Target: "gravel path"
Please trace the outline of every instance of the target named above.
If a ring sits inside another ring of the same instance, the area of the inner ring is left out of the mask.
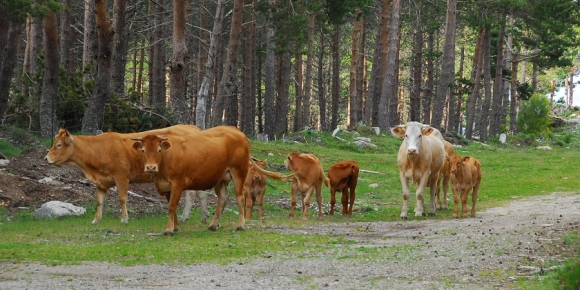
[[[298,229],[278,228],[269,230],[292,233],[336,235],[356,241],[352,246],[338,248],[334,245],[328,245],[333,257],[349,257],[330,260],[322,253],[309,253],[304,257],[296,258],[279,254],[269,258],[259,258],[249,263],[228,265],[202,264],[184,266],[174,265],[149,265],[126,267],[108,263],[90,262],[76,266],[48,266],[37,264],[12,264],[0,262],[0,289],[191,289],[198,286],[204,289],[446,289],[515,289],[515,279],[532,274],[537,266],[549,272],[551,266],[560,264],[569,254],[559,239],[567,233],[580,230],[580,194],[554,193],[549,195],[514,201],[506,206],[476,213],[478,217],[455,220],[435,220],[362,223],[349,222],[306,227]],[[355,258],[361,247],[377,250],[376,259],[369,254]]]

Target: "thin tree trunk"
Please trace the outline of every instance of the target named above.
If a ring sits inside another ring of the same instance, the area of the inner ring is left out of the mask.
[[[360,43],[360,37],[361,23],[359,15],[361,13],[359,8],[355,8],[353,27],[352,34],[351,57],[350,67],[349,72],[349,94],[348,127],[354,127],[358,121],[359,118],[357,109],[359,96],[357,94],[357,66]]]
[[[70,73],[72,72],[71,56],[72,52],[71,17],[71,0],[62,0],[62,9],[60,12],[60,66]]]
[[[111,90],[119,96],[122,96],[125,92],[125,76],[127,57],[127,46],[128,38],[127,36],[125,19],[126,13],[126,0],[114,0],[113,9],[113,30],[115,34],[114,38],[112,78]]]
[[[340,25],[335,23],[334,28],[332,48],[332,81],[331,94],[332,98],[331,111],[331,129],[335,129],[338,125],[339,117],[338,113],[339,109],[340,79],[340,53],[339,49],[340,35]]]
[[[462,132],[462,106],[464,87],[461,82],[457,84],[456,94],[457,98],[457,102],[455,111],[457,123],[453,124],[454,125],[449,128],[454,132],[458,133]],[[465,54],[465,48],[463,45],[461,48],[460,54],[459,75],[459,79],[462,80],[464,79]]]
[[[319,126],[321,131],[327,131],[331,128],[328,127],[328,121],[326,117],[327,106],[325,96],[326,93],[324,83],[324,57],[325,51],[324,36],[324,31],[322,27],[320,27],[320,35],[318,61],[318,74],[317,72],[318,80],[318,91],[319,113]]]
[[[422,17],[421,13],[422,1],[419,1],[419,7],[417,13],[418,15],[416,20],[417,22],[416,30],[414,40],[413,55],[414,55],[412,71],[413,70],[412,88],[410,96],[409,113],[409,121],[416,121],[421,122],[420,118],[421,106],[420,102],[421,98],[422,69],[423,57],[423,28]]]
[[[366,50],[366,39],[365,18],[361,17],[360,33],[359,42],[359,51],[357,59],[356,76],[357,74],[356,87],[356,91],[357,99],[355,103],[355,107],[353,110],[356,114],[356,124],[363,121],[363,114],[364,102],[366,98],[365,94],[366,90]]]
[[[425,81],[425,91],[424,95],[422,99],[422,122],[425,124],[431,124],[431,106],[433,98],[434,84],[434,58],[433,54],[434,50],[434,32],[430,32],[428,35],[427,42],[428,57],[427,58],[427,77]]]
[[[397,110],[398,106],[397,85],[395,81],[398,74],[397,61],[399,54],[400,39],[399,38],[399,28],[401,24],[400,18],[401,2],[400,0],[393,0],[390,29],[389,30],[389,47],[387,57],[386,71],[383,76],[383,83],[380,100],[379,115],[379,125],[381,129],[386,131],[398,123],[398,114]]]
[[[474,128],[476,109],[475,111],[478,96],[481,84],[481,76],[482,56],[483,34],[483,29],[480,29],[478,34],[477,43],[475,49],[473,61],[473,68],[471,74],[471,82],[473,83],[473,87],[468,97],[466,105],[466,123],[465,136],[467,139],[471,139],[473,134],[473,126]]]
[[[255,25],[254,0],[250,0],[248,1],[250,12],[248,10],[250,21],[245,28],[245,51],[243,54],[245,59],[243,87],[244,91],[243,97],[243,101],[241,105],[242,112],[241,113],[242,119],[241,124],[241,130],[248,136],[254,136],[255,127],[256,103],[256,99],[255,94],[256,90],[255,79],[255,69],[254,62],[256,37],[255,36]]]
[[[164,0],[158,0],[156,1],[150,1],[152,18],[151,20],[154,24],[151,34],[150,44],[149,73],[149,101],[152,106],[166,108],[166,80],[164,64],[165,66],[165,45],[163,39],[163,30]]]
[[[15,65],[17,61],[17,57],[16,57],[20,34],[22,29],[22,24],[18,23],[14,21],[10,21],[6,44],[2,51],[2,66],[0,72],[0,124],[2,124],[8,108],[8,98]]]
[[[218,0],[216,8],[216,12],[213,25],[208,52],[207,61],[205,65],[206,72],[203,78],[198,94],[196,110],[196,125],[203,130],[206,128],[206,122],[207,108],[209,101],[209,97],[210,89],[213,85],[215,69],[215,60],[217,56],[217,50],[220,40],[223,27],[224,8],[225,2],[224,0]]]
[[[314,45],[314,38],[315,14],[311,11],[309,18],[308,34],[307,55],[307,59],[305,77],[305,85],[303,101],[303,108],[302,123],[301,127],[312,127],[311,116],[311,103],[312,95],[313,75]]]
[[[112,47],[114,34],[112,28],[111,22],[107,12],[107,0],[95,0],[96,23],[98,28],[98,33],[99,55],[97,62],[98,68],[98,72],[93,93],[89,101],[88,106],[85,112],[82,125],[82,131],[88,134],[96,134],[98,130],[103,129],[104,123],[104,107],[108,98],[109,87],[111,75],[112,59]]]
[[[573,66],[570,67],[569,80],[569,84],[571,84],[569,90],[569,102],[570,106],[573,106],[574,87],[574,81],[575,67]]]
[[[43,21],[44,28],[45,52],[46,55],[44,67],[44,75],[42,87],[42,93],[39,106],[40,128],[40,135],[44,138],[52,138],[58,132],[58,122],[56,114],[57,95],[59,76],[59,64],[60,60],[59,47],[58,22],[55,14],[52,11]]]
[[[519,50],[515,50],[512,55],[511,72],[512,77],[510,84],[510,124],[509,129],[513,134],[517,133],[517,125],[516,127],[517,121],[517,78],[519,62],[518,63],[519,54]]]
[[[266,26],[266,49],[265,72],[265,83],[264,106],[264,131],[268,136],[269,138],[274,139],[276,129],[275,92],[275,82],[276,70],[275,61],[274,24],[269,20]],[[275,6],[275,1],[272,1],[270,10]]]
[[[383,0],[383,4],[381,9],[380,20],[381,31],[380,36],[380,50],[379,63],[380,63],[378,71],[377,90],[377,94],[373,98],[373,105],[372,122],[373,126],[381,126],[381,108],[380,104],[382,99],[382,94],[384,83],[384,76],[388,69],[387,64],[388,55],[389,49],[389,28],[391,17],[391,6],[392,0]]]
[[[95,0],[84,0],[85,5],[84,10],[84,29],[83,36],[84,34],[83,45],[83,60],[82,65],[84,74],[83,77],[83,82],[86,84],[89,80],[93,78],[96,71],[94,64],[97,58],[98,51],[98,47],[95,16]]]
[[[484,97],[482,101],[481,112],[479,120],[476,127],[479,132],[481,142],[486,142],[488,138],[488,130],[489,120],[491,101],[491,66],[490,43],[490,29],[486,27],[484,30],[484,38],[482,48],[483,58],[482,69],[483,67],[484,87]]]
[[[457,0],[447,0],[447,14],[443,55],[441,74],[438,85],[436,97],[433,108],[433,116],[431,125],[437,128],[447,128],[443,121],[443,114],[447,103],[450,110],[449,114],[450,118],[454,115],[452,111],[454,103],[453,88],[455,73],[455,41],[456,19],[456,12]],[[449,102],[447,102],[447,97],[449,94]]]
[[[500,21],[500,28],[498,36],[497,45],[497,53],[496,62],[494,83],[493,88],[493,94],[492,107],[490,121],[489,136],[492,137],[498,134],[502,125],[501,120],[501,115],[502,107],[504,106],[503,101],[503,83],[502,74],[504,67],[504,40],[505,32],[506,16],[502,13]]]
[[[303,107],[303,62],[302,53],[301,51],[296,54],[295,59],[295,67],[296,71],[295,84],[295,110],[293,126],[293,131],[296,132],[300,131],[303,127],[302,126],[302,116],[303,112],[302,112],[305,107]]]
[[[193,124],[193,120],[189,106],[186,102],[185,93],[186,93],[185,82],[186,70],[189,57],[188,56],[188,50],[186,44],[186,37],[185,33],[186,23],[186,13],[185,4],[186,0],[173,0],[173,17],[174,21],[173,34],[173,55],[169,63],[170,73],[170,85],[171,105],[177,120],[180,124]]]
[[[36,82],[38,80],[37,75],[41,70],[39,59],[39,57],[43,49],[43,19],[39,16],[29,16],[30,24],[27,36],[27,40],[25,62],[23,65],[23,78],[25,79],[23,82],[23,96],[29,99],[31,105],[35,105],[38,100],[40,84]],[[32,94],[36,98],[30,98]]]
[[[234,92],[234,85],[235,67],[238,55],[240,39],[241,39],[243,12],[243,0],[234,0],[234,4],[231,23],[230,36],[227,52],[227,56],[224,70],[218,88],[218,90],[215,101],[212,105],[212,125],[215,126],[220,125],[224,123],[224,105],[227,99],[235,99],[229,101],[237,103],[237,96]],[[236,126],[237,119],[229,114],[226,118],[226,124]]]
[[[145,48],[140,48],[139,50],[140,52],[139,65],[137,81],[137,86],[136,90],[139,94],[142,101],[143,101],[143,91],[142,87],[143,81],[144,62],[145,56]]]
[[[290,55],[287,51],[279,56],[278,86],[278,98],[276,98],[276,136],[281,137],[283,134],[288,132],[288,123],[289,101],[289,91],[291,68],[291,60]]]

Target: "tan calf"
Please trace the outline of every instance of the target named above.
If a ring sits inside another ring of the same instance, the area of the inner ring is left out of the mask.
[[[450,169],[452,182],[452,188],[454,196],[454,200],[455,204],[454,209],[453,218],[458,218],[458,205],[460,198],[462,203],[462,217],[467,217],[467,203],[470,191],[472,190],[472,201],[471,216],[475,218],[476,208],[476,203],[478,196],[478,192],[481,180],[481,165],[479,161],[473,157],[467,156],[462,158],[458,154],[447,158],[450,165]]]
[[[294,218],[294,211],[297,201],[297,191],[301,192],[303,209],[302,212],[302,219],[307,219],[308,215],[308,207],[309,207],[312,194],[316,191],[316,195],[318,207],[318,216],[322,217],[322,194],[321,190],[323,181],[328,188],[329,184],[329,180],[325,175],[319,159],[314,154],[308,154],[290,153],[285,161],[285,165],[293,174],[292,185],[291,189],[292,193],[291,206],[289,216]]]

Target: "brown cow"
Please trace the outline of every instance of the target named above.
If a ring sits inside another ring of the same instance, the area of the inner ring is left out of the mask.
[[[102,218],[102,208],[105,198],[108,189],[116,185],[118,190],[118,198],[121,209],[121,223],[128,223],[128,216],[126,205],[128,187],[129,183],[153,183],[151,175],[143,173],[144,164],[141,155],[131,148],[134,142],[131,138],[141,137],[150,134],[177,135],[185,135],[201,131],[197,126],[189,125],[178,125],[170,127],[138,133],[122,134],[110,132],[94,136],[75,136],[61,128],[55,138],[54,144],[44,159],[50,164],[60,165],[69,164],[76,166],[82,171],[86,178],[96,185],[96,192],[97,208],[92,224],[98,223]]]
[[[478,196],[478,192],[481,180],[481,165],[479,161],[473,157],[467,156],[462,158],[458,154],[447,158],[450,165],[450,169],[452,182],[452,188],[454,196],[454,204],[455,202],[453,218],[458,218],[458,205],[460,198],[462,203],[462,217],[467,217],[467,203],[470,191],[472,190],[472,201],[471,216],[475,218],[476,208],[476,203]]]
[[[213,188],[218,198],[215,213],[208,230],[217,231],[221,214],[224,208],[227,198],[227,185],[233,178],[234,184],[234,189],[239,211],[239,220],[236,226],[237,230],[243,230],[245,225],[244,211],[245,201],[243,190],[243,186],[248,170],[248,162],[250,158],[250,145],[246,135],[234,127],[220,126],[186,136],[168,136],[148,135],[141,138],[135,138],[133,148],[142,152],[144,163],[143,171],[152,175],[159,194],[170,196],[168,207],[169,220],[165,230],[165,234],[171,234],[178,229],[177,208],[182,191],[187,189],[192,190],[207,190]]]
[[[341,161],[331,166],[328,171],[328,175],[330,186],[331,200],[330,204],[331,204],[329,215],[333,215],[336,201],[335,195],[336,191],[342,192],[341,202],[343,207],[342,212],[342,216],[352,216],[352,210],[356,195],[355,190],[358,182],[359,166],[355,161]]]
[[[445,154],[443,140],[439,131],[433,127],[416,122],[410,122],[403,125],[399,125],[391,129],[394,136],[405,137],[399,149],[397,160],[400,171],[399,175],[403,190],[403,203],[401,215],[401,219],[407,219],[408,201],[410,195],[409,180],[413,180],[417,187],[416,195],[417,199],[417,203],[415,209],[415,216],[424,216],[424,192],[426,187],[430,187],[431,200],[429,216],[435,216],[435,194],[440,171],[445,159]]]
[[[289,216],[294,218],[294,211],[297,201],[297,191],[301,192],[303,210],[302,215],[302,219],[307,219],[308,215],[308,209],[313,192],[316,190],[316,195],[318,206],[318,216],[322,218],[322,183],[323,181],[328,188],[329,184],[329,180],[325,175],[320,161],[314,154],[308,154],[290,153],[285,161],[285,165],[293,174],[291,189],[292,193],[291,206]]]
[[[436,209],[447,209],[447,197],[449,186],[451,176],[450,175],[450,166],[448,160],[446,158],[442,167],[439,174],[439,178],[437,183],[436,198]],[[447,141],[444,141],[444,146],[447,157],[453,156],[455,153],[453,145]],[[441,202],[440,197],[441,189],[443,189],[443,202]]]

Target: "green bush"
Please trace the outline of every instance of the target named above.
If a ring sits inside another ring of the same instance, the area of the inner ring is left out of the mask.
[[[528,101],[524,101],[523,105],[517,117],[517,128],[520,133],[538,135],[543,135],[549,131],[549,127],[552,123],[550,116],[551,103],[548,99],[540,94],[534,94]]]
[[[559,272],[559,280],[563,290],[571,290],[580,289],[580,259],[577,259],[564,265],[564,266]]]

